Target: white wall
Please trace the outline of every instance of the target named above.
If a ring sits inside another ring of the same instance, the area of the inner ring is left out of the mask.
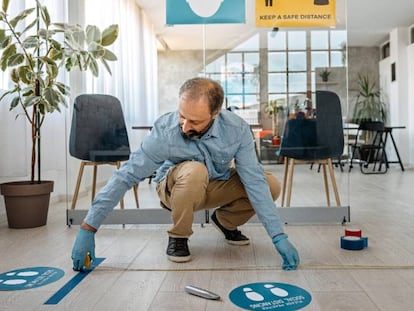
[[[414,164],[414,155],[413,151],[414,137],[413,109],[414,101],[413,91],[411,86],[414,82],[414,65],[413,48],[409,46],[409,32],[408,28],[395,28],[390,34],[390,56],[384,59],[379,62],[380,78],[380,84],[382,92],[386,95],[388,104],[388,123],[391,125],[399,125],[406,126],[406,129],[398,129],[393,131],[393,135],[395,139],[402,160],[407,166]],[[396,77],[395,81],[391,81],[391,65],[395,62],[396,70]],[[395,151],[388,145],[388,155],[391,160],[396,160]]]
[[[414,86],[413,88],[414,82],[414,43],[407,47],[407,67],[408,75],[407,77],[408,85],[407,104],[408,102],[407,113],[407,132],[409,139],[408,153],[409,153],[408,157],[408,161],[412,164],[414,163]]]

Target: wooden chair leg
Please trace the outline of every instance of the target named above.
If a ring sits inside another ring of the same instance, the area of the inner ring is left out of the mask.
[[[93,174],[92,189],[91,202],[93,202],[96,192],[96,188],[97,174],[97,166],[99,166],[95,163],[91,164],[93,165]]]
[[[283,207],[285,203],[286,187],[287,178],[288,172],[288,158],[286,157],[284,157],[284,174],[282,186],[282,197],[281,206]]]
[[[124,209],[124,201],[123,197],[120,201],[120,208],[123,209]],[[121,163],[122,162],[118,161],[116,163],[116,168],[119,169],[121,165]]]
[[[327,175],[326,167],[326,163],[324,161],[322,164],[321,162],[323,172],[323,176],[325,192],[326,193],[327,205],[330,206],[330,200],[329,189]]]
[[[71,209],[75,209],[79,192],[81,182],[84,170],[85,165],[85,161],[81,161],[76,184],[74,194],[72,200]]]
[[[328,159],[328,166],[330,174],[331,180],[332,185],[336,201],[336,203],[338,207],[341,206],[339,194],[337,185],[336,181],[333,167],[331,159]]]
[[[133,187],[134,195],[137,209],[138,208],[139,208],[138,192],[138,184],[135,184]]]
[[[286,206],[289,207],[290,207],[291,198],[293,183],[293,177],[295,162],[295,158],[294,160],[293,158],[289,160],[288,178],[287,185],[288,192],[287,197],[287,202]]]

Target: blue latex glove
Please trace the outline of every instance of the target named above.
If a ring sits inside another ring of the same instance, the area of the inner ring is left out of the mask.
[[[81,228],[80,229],[72,249],[72,255],[71,257],[73,261],[73,270],[78,271],[84,271],[84,265],[85,259],[89,252],[92,263],[95,259],[95,233]]]
[[[285,270],[296,270],[297,267],[300,261],[298,253],[295,247],[290,243],[288,239],[288,235],[284,234],[282,234],[274,237],[272,240],[275,247],[281,256],[283,260],[282,269]]]

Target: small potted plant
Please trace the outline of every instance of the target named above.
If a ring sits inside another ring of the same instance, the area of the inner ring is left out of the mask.
[[[283,111],[284,107],[280,103],[279,105],[277,100],[270,100],[266,105],[264,111],[267,115],[271,117],[272,121],[272,134],[273,132],[272,144],[276,146],[280,145],[281,140],[279,130],[279,112]]]
[[[329,76],[331,73],[331,71],[326,67],[321,71],[319,72],[319,76],[320,76],[323,82],[328,82]]]
[[[52,23],[48,9],[37,0],[35,7],[24,10],[12,18],[7,12],[10,0],[3,0],[0,12],[0,22],[3,26],[0,30],[0,65],[2,71],[9,70],[12,87],[0,97],[0,102],[6,102],[9,106],[11,111],[18,111],[17,117],[24,115],[31,129],[31,180],[23,181],[7,182],[0,185],[0,191],[4,196],[9,227],[14,228],[27,228],[40,226],[46,224],[50,193],[53,189],[53,181],[46,181],[41,179],[40,158],[40,130],[47,114],[60,111],[67,106],[67,98],[71,89],[59,80],[64,78],[60,72],[68,72],[75,68],[84,71],[89,70],[97,77],[99,73],[97,60],[100,60],[106,69],[110,72],[108,61],[116,61],[116,56],[106,48],[115,41],[118,35],[118,25],[112,25],[102,31],[98,27],[89,25],[84,29],[79,25],[74,25],[63,23]],[[34,177],[37,165],[37,179]],[[34,205],[39,202],[39,206]]]

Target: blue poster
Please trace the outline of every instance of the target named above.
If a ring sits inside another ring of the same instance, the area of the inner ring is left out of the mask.
[[[166,25],[185,24],[201,24],[224,23],[245,23],[245,0],[166,0]]]
[[[29,268],[19,269],[10,271],[0,274],[0,290],[3,291],[21,290],[30,289],[38,287],[43,286],[56,281],[60,279],[64,274],[63,270],[51,267],[31,267]]]
[[[275,310],[282,311],[292,311],[301,309],[308,305],[311,301],[311,295],[305,290],[299,287],[284,283],[263,282],[259,283],[252,283],[243,285],[236,288],[230,292],[229,297],[233,304],[245,310],[251,310],[260,311],[264,310],[269,311]]]

